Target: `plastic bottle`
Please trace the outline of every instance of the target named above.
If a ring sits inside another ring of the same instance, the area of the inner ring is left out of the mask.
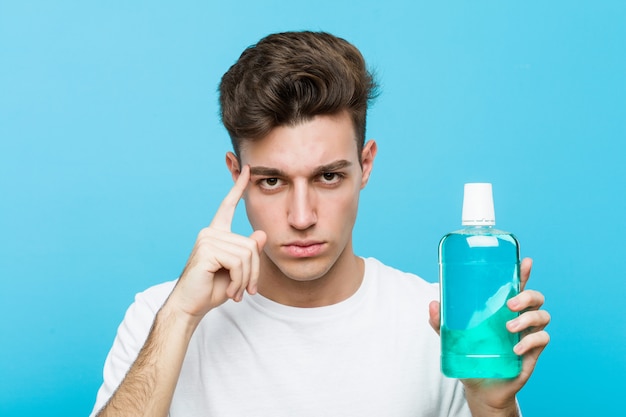
[[[495,216],[491,183],[472,183],[465,184],[462,221],[463,229],[445,235],[439,243],[439,260],[441,303],[441,368],[444,375],[455,378],[513,378],[521,372],[521,358],[512,351],[519,339],[519,335],[508,331],[505,326],[506,322],[518,316],[506,306],[507,300],[519,293],[519,243],[511,233],[495,229]]]

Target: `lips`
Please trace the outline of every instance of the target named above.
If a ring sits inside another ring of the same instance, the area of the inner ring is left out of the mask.
[[[283,245],[283,249],[291,256],[300,258],[318,256],[322,251],[324,246],[324,242],[316,241],[296,241]]]

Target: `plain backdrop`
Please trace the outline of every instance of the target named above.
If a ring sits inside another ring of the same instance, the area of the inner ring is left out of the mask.
[[[380,148],[371,182],[364,191],[354,236],[356,252],[437,281],[437,244],[443,234],[459,228],[463,182],[493,182],[498,227],[516,233],[523,253],[536,261],[529,286],[543,291],[551,316],[551,342],[519,399],[526,416],[610,416],[620,414],[626,370],[625,269],[626,249],[626,1],[508,1],[340,0],[192,1],[1,1],[0,9],[0,416],[82,416],[89,414],[102,377],[102,365],[123,314],[137,291],[179,276],[199,230],[207,224],[232,183],[223,159],[231,144],[219,121],[216,89],[221,76],[245,48],[268,33],[287,30],[325,30],[345,38],[359,47],[380,81],[383,92],[370,111],[367,136],[377,140]],[[238,208],[234,231],[250,233],[242,207]]]

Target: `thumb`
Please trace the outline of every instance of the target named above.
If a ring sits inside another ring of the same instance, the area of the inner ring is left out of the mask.
[[[255,230],[249,237],[254,240],[256,241],[259,253],[260,252],[261,252],[267,241],[267,236],[265,232],[261,230]]]
[[[440,332],[440,303],[436,301],[431,301],[429,305],[429,323],[434,330],[439,334]]]

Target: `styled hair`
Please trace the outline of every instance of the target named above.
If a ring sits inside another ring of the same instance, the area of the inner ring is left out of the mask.
[[[238,60],[223,76],[219,87],[221,118],[230,136],[235,154],[239,157],[242,140],[254,140],[264,137],[273,129],[280,126],[293,126],[310,120],[317,115],[334,115],[346,110],[350,115],[354,126],[359,160],[365,139],[366,114],[369,102],[377,96],[377,86],[372,73],[368,71],[363,57],[357,48],[345,40],[327,33],[302,31],[304,32],[288,32],[269,35],[244,51]]]

